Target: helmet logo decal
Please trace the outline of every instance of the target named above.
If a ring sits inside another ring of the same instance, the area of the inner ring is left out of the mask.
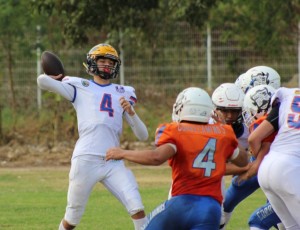
[[[178,112],[180,112],[183,107],[183,101],[185,97],[184,93],[183,93],[179,95],[177,100],[175,104],[174,103],[174,108],[175,114],[179,115],[178,114]]]
[[[257,74],[252,74],[251,76],[251,80],[250,85],[253,87],[259,85],[268,85],[270,81],[269,80],[269,73],[259,72],[255,73]]]
[[[265,86],[263,89],[259,90],[252,96],[251,95],[252,103],[252,104],[258,107],[259,108],[259,112],[264,111],[266,111],[269,107],[270,100],[272,96],[272,94]]]

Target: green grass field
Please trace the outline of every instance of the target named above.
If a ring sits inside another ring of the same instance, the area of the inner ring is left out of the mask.
[[[0,229],[26,230],[51,230],[58,229],[59,223],[63,216],[65,211],[69,168],[56,168],[4,168],[0,169]],[[133,229],[132,222],[122,205],[100,184],[93,191],[81,222],[76,229],[81,230],[122,230]],[[139,166],[131,164],[129,166],[133,171],[140,186],[140,190],[147,214],[161,202],[167,198],[170,185],[170,170],[168,166],[152,167]],[[260,189],[258,190],[239,205],[236,209],[227,230],[237,230],[248,229],[247,221],[252,211],[264,203],[266,199]],[[228,184],[230,179],[228,178]]]

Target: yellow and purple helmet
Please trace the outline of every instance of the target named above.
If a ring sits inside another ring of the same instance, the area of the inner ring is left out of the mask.
[[[121,61],[117,52],[112,46],[108,44],[103,43],[95,46],[88,52],[87,57],[87,61],[86,65],[83,65],[86,67],[87,73],[93,76],[98,76],[102,78],[103,79],[111,79],[116,78],[119,72]],[[97,60],[100,58],[106,58],[110,59],[114,62],[114,66],[110,68],[110,71],[100,71],[97,65]]]

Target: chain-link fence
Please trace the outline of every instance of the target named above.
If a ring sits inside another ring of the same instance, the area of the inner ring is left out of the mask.
[[[140,44],[131,38],[123,36],[122,44],[123,42],[122,50],[124,73],[124,84],[133,86],[136,90],[139,99],[145,103],[153,101],[164,103],[171,98],[173,102],[173,98],[184,88],[190,86],[198,86],[209,90],[210,92],[221,83],[226,82],[234,82],[237,77],[251,67],[258,65],[266,65],[272,67],[278,71],[281,76],[283,85],[292,81],[295,88],[298,85],[297,80],[297,41],[291,41],[291,44],[286,46],[286,52],[279,57],[265,57],[260,55],[259,52],[254,52],[251,47],[242,48],[236,45],[236,41],[230,41],[224,42],[220,37],[218,31],[212,31],[211,36],[211,79],[208,79],[208,63],[207,59],[208,51],[210,46],[207,41],[208,35],[206,31],[200,31],[185,24],[181,24],[176,28],[167,28],[162,31],[156,41],[151,44]],[[37,72],[37,58],[34,50],[32,54],[25,58],[20,54],[14,53],[13,74],[14,92],[17,104],[20,109],[29,109],[33,111],[37,109],[37,93],[38,91],[36,82]],[[64,63],[67,74],[71,76],[80,76],[86,78],[91,78],[85,72],[82,63],[85,61],[86,55],[90,48],[97,44],[89,44],[86,49],[79,49],[75,47],[70,49],[56,51]],[[5,107],[9,107],[12,100],[13,95],[8,76],[8,70],[5,59],[3,59],[1,75],[1,104]],[[112,44],[119,50],[118,45]],[[207,89],[210,84],[212,89]],[[119,82],[120,78],[114,81]]]

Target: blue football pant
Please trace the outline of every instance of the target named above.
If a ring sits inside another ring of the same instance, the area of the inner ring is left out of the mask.
[[[175,196],[161,204],[148,215],[149,223],[142,229],[151,230],[207,230],[219,230],[219,222],[221,215],[221,207],[219,203],[214,198],[206,196],[186,195],[181,195],[179,196]]]
[[[281,223],[280,219],[274,211],[270,203],[268,201],[265,205],[255,210],[250,217],[248,222],[249,226],[258,228],[268,230],[272,227],[273,227],[277,228],[277,224]]]
[[[254,176],[248,180],[241,182],[243,183],[237,184],[236,180],[237,176],[233,177],[232,182],[228,189],[226,191],[224,204],[223,202],[224,211],[228,213],[232,212],[237,205],[243,200],[253,193],[260,187],[258,181],[257,176]]]
[[[237,205],[243,200],[256,191],[260,187],[258,181],[257,176],[254,176],[248,180],[243,182],[238,185],[236,181],[237,175],[232,180],[230,187],[226,190],[225,201],[223,205],[224,207],[224,211],[228,213],[232,212]],[[277,224],[281,222],[277,215],[274,211],[271,206],[268,201],[268,203],[254,211],[250,217],[248,224],[251,226],[263,229],[270,229],[272,226],[277,228]]]

